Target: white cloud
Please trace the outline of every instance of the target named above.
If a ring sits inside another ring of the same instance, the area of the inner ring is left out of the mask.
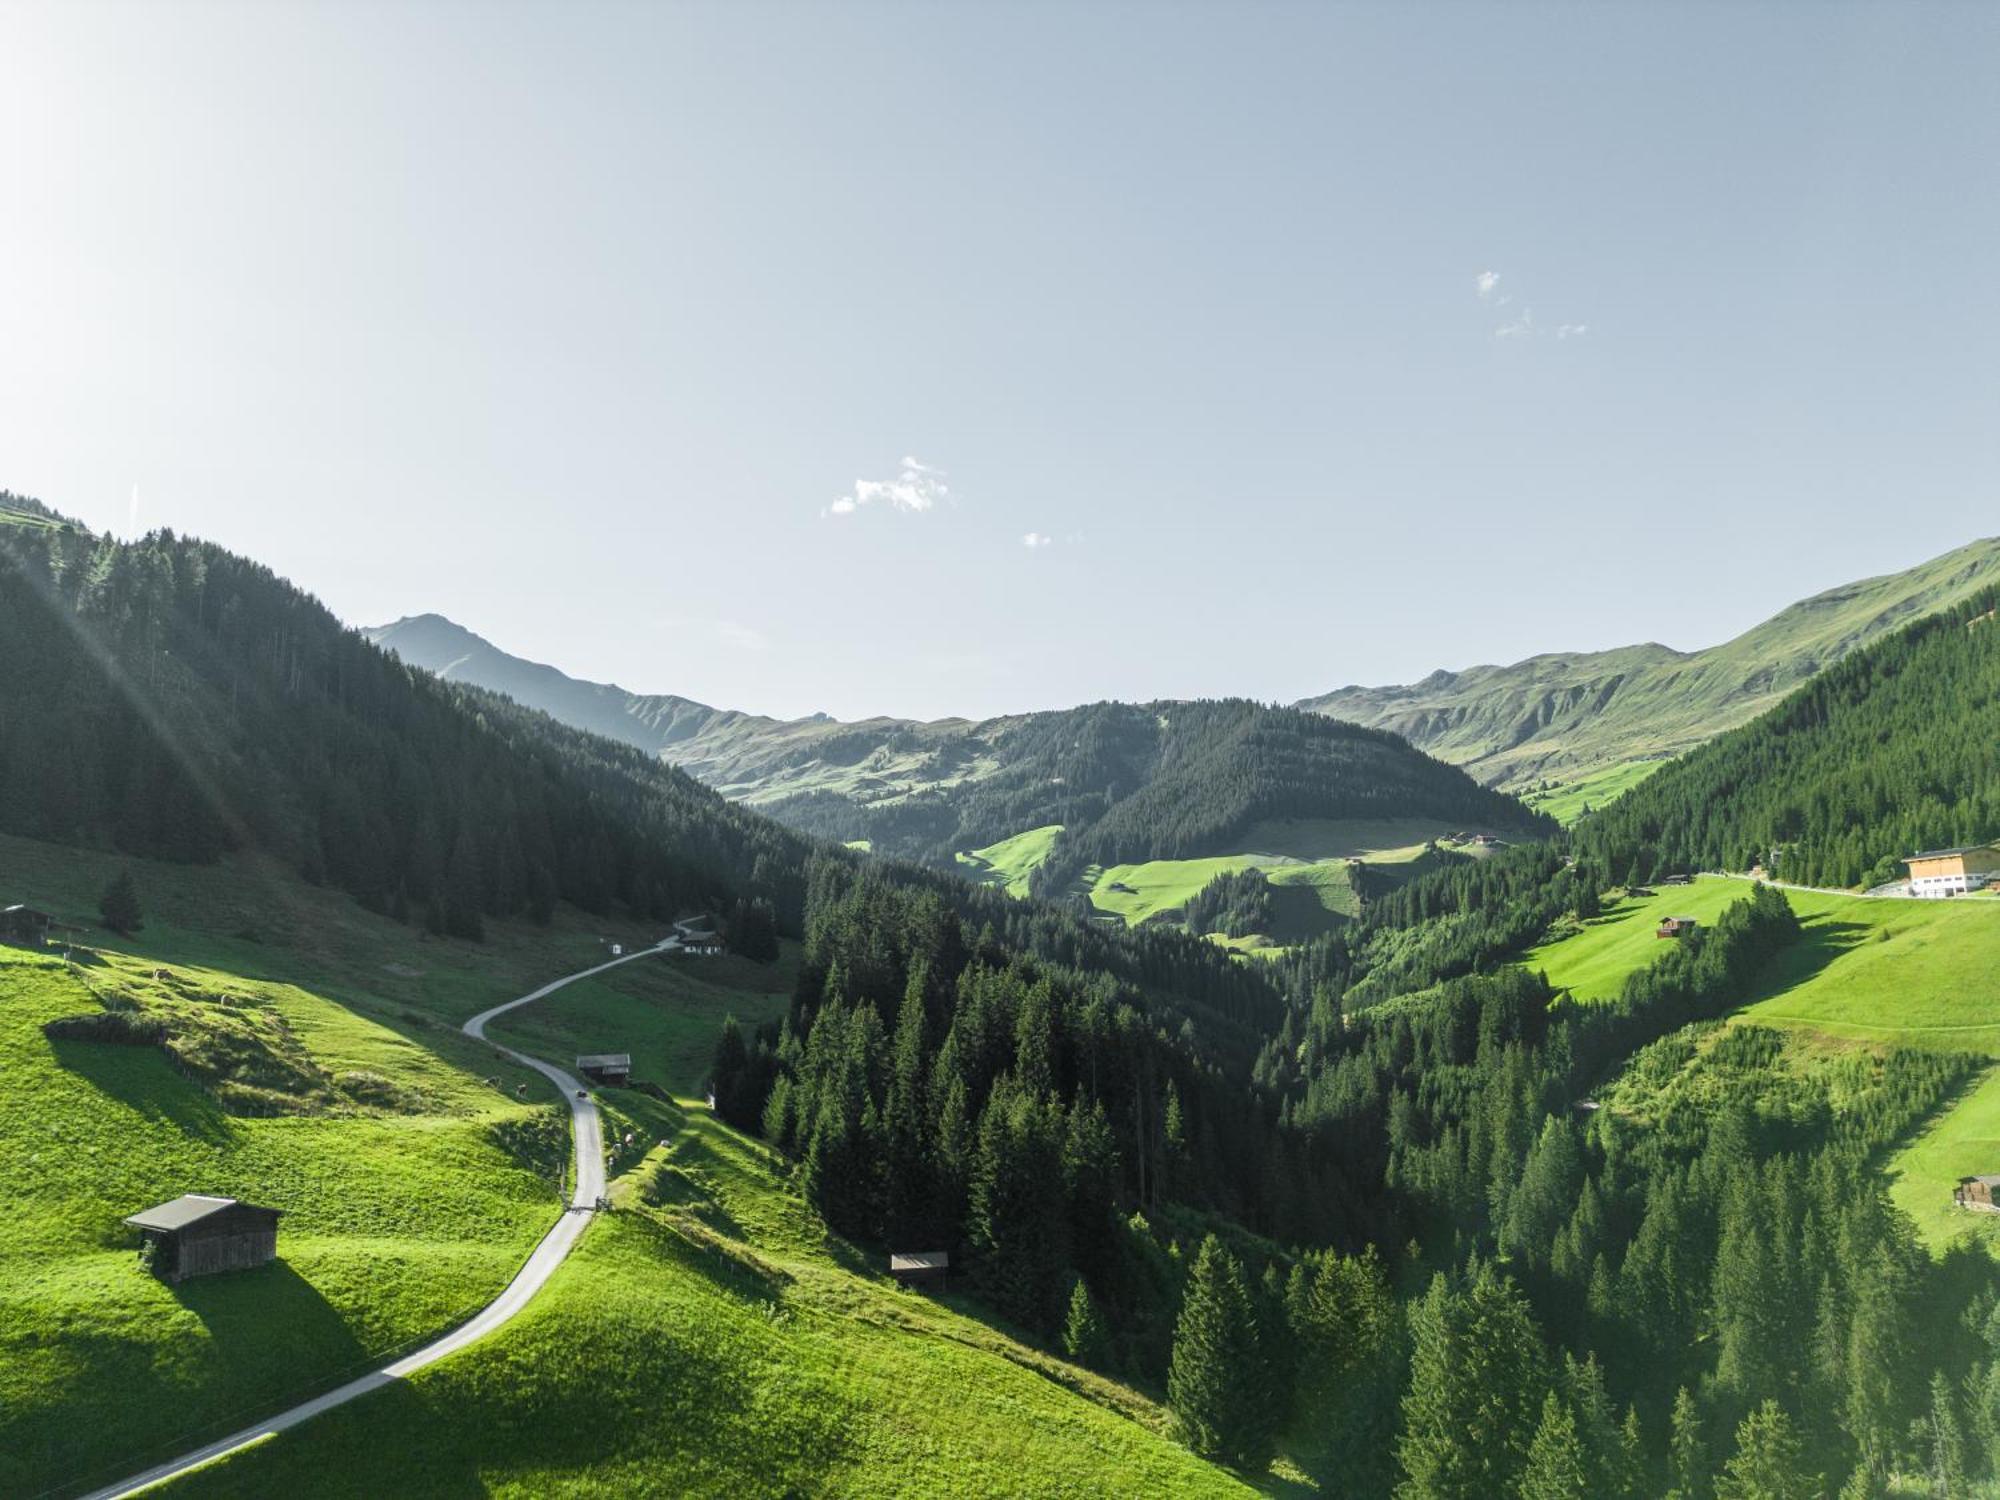
[[[1054,540],[1050,535],[1031,531],[1023,537],[1023,545],[1031,550],[1037,550],[1044,549],[1052,545]]]
[[[836,498],[822,514],[832,516],[851,516],[861,507],[881,503],[894,510],[916,514],[928,512],[951,496],[944,471],[923,463],[913,456],[904,456],[897,477],[889,480],[856,479],[851,493]]]
[[[1518,315],[1506,315],[1506,320],[1497,322],[1493,328],[1494,338],[1513,340],[1538,340],[1552,337],[1559,341],[1583,338],[1591,332],[1591,324],[1563,322],[1552,327],[1536,323],[1532,305],[1523,305]],[[1513,294],[1496,295],[1501,279],[1500,273],[1489,270],[1480,273],[1474,280],[1478,297],[1496,319],[1516,300]]]
[[[714,623],[714,634],[721,644],[741,650],[762,652],[769,650],[769,642],[764,633],[751,626],[732,620],[720,620]]]

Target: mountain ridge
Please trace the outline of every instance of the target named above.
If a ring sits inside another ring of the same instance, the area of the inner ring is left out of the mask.
[[[1950,607],[2000,577],[2000,538],[1981,538],[1906,570],[1837,585],[1787,606],[1750,629],[1713,647],[1684,652],[1655,641],[1591,652],[1545,652],[1508,665],[1488,664],[1434,672],[1415,683],[1372,687],[1350,685],[1298,701],[1297,707],[1401,734],[1420,749],[1462,767],[1489,785],[1520,788],[1553,777],[1574,778],[1636,761],[1670,758],[1754,718],[1831,664],[1923,615]]]

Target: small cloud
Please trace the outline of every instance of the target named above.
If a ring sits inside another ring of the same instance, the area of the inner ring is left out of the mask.
[[[856,479],[851,493],[836,498],[821,514],[835,517],[851,515],[864,506],[882,503],[891,509],[916,514],[928,512],[951,496],[943,470],[923,463],[913,456],[904,456],[896,478],[887,480]]]
[[[1559,326],[1555,336],[1560,340],[1586,337],[1590,331],[1590,327],[1586,322],[1577,324],[1564,324]]]
[[[1481,300],[1489,300],[1497,287],[1501,276],[1495,271],[1488,270],[1480,272],[1476,278],[1477,294]]]
[[[769,650],[769,640],[762,632],[753,627],[732,620],[721,620],[714,623],[714,633],[720,644],[744,651],[762,652]]]
[[[1514,321],[1503,325],[1495,329],[1495,337],[1503,339],[1516,338],[1534,338],[1540,331],[1534,323],[1532,307],[1524,309],[1520,317]]]
[[[1023,537],[1023,545],[1031,550],[1040,550],[1052,546],[1054,540],[1050,535],[1031,531]]]

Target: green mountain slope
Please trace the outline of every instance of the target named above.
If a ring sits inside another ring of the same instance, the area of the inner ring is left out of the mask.
[[[1797,603],[1731,641],[1703,650],[1683,653],[1653,642],[1601,652],[1548,654],[1513,664],[1437,672],[1415,685],[1370,688],[1352,686],[1305,700],[1299,706],[1344,720],[1389,729],[1490,784],[1521,788],[1548,779],[1567,782],[1617,765],[1678,754],[1750,719],[1847,654],[1922,615],[1949,607],[2000,578],[2000,538],[1972,543],[1910,570],[1837,587]]]
[[[1613,870],[1668,868],[1742,869],[1761,862],[1787,881],[1830,887],[1882,883],[1900,876],[1899,857],[1920,848],[1984,843],[2000,836],[2000,627],[1993,612],[2000,588],[1990,587],[1843,660],[1753,722],[1694,751],[1577,826],[1577,845]]]
[[[1206,857],[1236,852],[1233,840],[1257,822],[1279,819],[1426,819],[1436,824],[1536,834],[1551,826],[1510,798],[1494,794],[1389,735],[1299,712],[1237,700],[1095,705],[979,721],[775,721],[581,681],[506,653],[438,616],[420,616],[367,632],[370,638],[427,671],[504,693],[557,719],[640,746],[798,829],[890,854],[978,872],[991,862],[994,845],[1061,824],[1060,836],[1034,840],[1033,862],[1006,872],[1016,892],[1063,893],[1087,866]]]

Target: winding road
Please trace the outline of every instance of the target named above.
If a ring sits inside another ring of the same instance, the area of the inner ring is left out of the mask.
[[[606,1188],[599,1110],[577,1079],[558,1067],[489,1041],[484,1029],[494,1018],[543,998],[571,984],[641,958],[677,950],[680,940],[671,936],[659,943],[554,981],[526,995],[481,1012],[462,1024],[465,1035],[483,1041],[554,1082],[570,1105],[575,1154],[575,1189],[565,1211],[500,1295],[465,1322],[425,1346],[361,1377],[192,1451],[90,1493],[83,1500],[118,1500],[141,1492],[405,1378],[492,1333],[516,1315],[544,1285],[579,1240]]]

